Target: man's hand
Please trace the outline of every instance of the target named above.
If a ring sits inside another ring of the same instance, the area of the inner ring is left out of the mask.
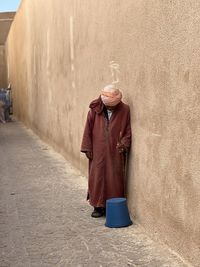
[[[117,147],[119,153],[122,153],[126,151],[126,148],[122,143],[118,142],[116,147]]]
[[[86,151],[85,153],[87,158],[91,160],[93,157],[93,153],[90,151]]]

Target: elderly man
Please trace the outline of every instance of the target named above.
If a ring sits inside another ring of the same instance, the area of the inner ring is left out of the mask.
[[[121,101],[122,97],[122,93],[112,85],[108,85],[103,89],[99,98],[91,102],[88,114],[82,141],[81,152],[85,153],[89,161],[88,197],[90,204],[94,207],[94,211],[92,212],[91,216],[96,218],[105,215],[105,208],[106,200],[115,197],[124,197],[125,190],[124,186],[125,182],[125,175],[124,171],[125,157],[131,143],[130,107]]]

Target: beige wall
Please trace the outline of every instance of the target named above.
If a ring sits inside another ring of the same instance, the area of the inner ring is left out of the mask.
[[[8,33],[13,20],[15,15],[15,12],[0,12],[0,45],[4,45],[7,38]]]
[[[200,22],[200,2],[196,0],[174,0],[170,1],[154,0],[123,1],[117,0],[87,0],[83,1],[23,0],[21,7],[16,16],[7,43],[7,55],[10,79],[14,92],[14,113],[45,140],[51,144],[78,168],[86,173],[87,162],[79,152],[81,139],[89,102],[99,95],[100,89],[112,81],[108,65],[111,60],[115,60],[120,66],[120,86],[124,93],[124,101],[130,105],[132,116],[133,142],[130,160],[128,190],[129,206],[134,219],[143,225],[153,237],[164,241],[196,266],[200,265],[199,255],[200,239],[200,166],[199,162],[200,156],[200,38],[199,28]]]
[[[1,45],[0,46],[0,88],[6,88],[7,86],[7,72],[6,65],[5,50],[5,46]]]
[[[5,44],[8,34],[8,33],[14,17],[15,16],[15,12],[5,12],[1,13],[0,11],[0,87],[6,88],[8,84],[7,83],[7,72],[6,65],[5,48]]]

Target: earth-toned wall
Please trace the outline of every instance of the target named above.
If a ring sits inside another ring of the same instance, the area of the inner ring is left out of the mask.
[[[5,44],[10,27],[12,22],[15,15],[15,12],[5,12],[1,13],[0,11],[0,88],[6,88],[8,84],[7,83],[7,72],[6,65],[5,48]]]
[[[2,45],[0,45],[0,88],[6,88],[7,86],[7,73],[6,64],[5,51],[5,47]]]
[[[53,146],[77,167],[86,174],[87,160],[79,153],[83,129],[90,101],[99,96],[101,88],[112,81],[109,65],[112,60],[120,65],[120,73],[117,74],[120,81],[119,86],[123,92],[124,101],[130,105],[133,134],[133,141],[129,163],[128,192],[128,203],[132,215],[138,223],[142,224],[153,237],[163,241],[195,265],[199,267],[200,243],[200,163],[200,69],[200,2],[196,0],[181,1],[144,0],[136,1],[104,0],[100,1],[96,0],[75,1],[65,0],[56,1],[52,0],[23,0],[12,26],[7,43],[7,56],[9,72],[9,80],[12,84],[14,100],[14,114],[42,138]]]

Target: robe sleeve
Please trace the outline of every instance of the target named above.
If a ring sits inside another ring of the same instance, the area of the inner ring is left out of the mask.
[[[125,130],[122,137],[121,142],[126,148],[128,150],[130,148],[131,142],[132,133],[131,129],[130,114],[130,108],[128,111],[126,123]]]
[[[94,111],[90,110],[88,113],[86,122],[84,131],[82,141],[81,148],[81,152],[85,153],[85,152],[89,151],[92,152],[92,146],[93,148],[92,141],[92,134],[94,122]]]

